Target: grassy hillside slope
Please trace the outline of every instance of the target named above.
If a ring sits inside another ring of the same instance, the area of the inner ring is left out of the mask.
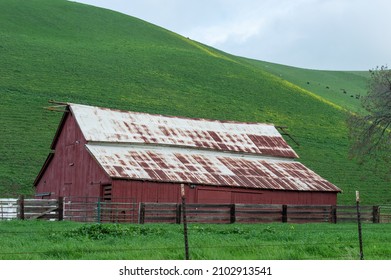
[[[344,104],[325,97],[322,92],[306,87],[295,80],[282,77],[264,63],[231,56],[135,18],[110,11],[63,0],[0,0],[0,196],[33,193],[32,183],[46,157],[61,115],[43,109],[50,100],[66,101],[129,110],[184,116],[271,123],[288,126],[291,134],[301,143],[299,147],[287,139],[300,156],[300,161],[345,191],[339,197],[339,204],[354,203],[354,190],[361,190],[363,203],[374,204],[391,202],[388,182],[380,177],[381,170],[374,172],[370,165],[360,166],[347,158],[348,141],[345,123],[346,111],[341,109]],[[343,83],[345,73],[338,80]]]
[[[304,69],[266,62],[247,59],[245,59],[253,65],[278,76],[309,91],[313,92],[322,97],[350,111],[359,112],[361,108],[360,99],[361,97],[366,95],[367,91],[367,84],[369,77],[369,71],[329,71]]]

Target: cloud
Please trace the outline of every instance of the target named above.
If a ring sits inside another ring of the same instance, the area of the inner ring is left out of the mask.
[[[197,26],[190,30],[189,35],[195,39],[210,45],[217,47],[227,44],[232,46],[237,45],[244,45],[249,41],[256,39],[260,41],[273,38],[283,38],[290,41],[295,40],[301,37],[300,30],[295,30],[290,28],[299,22],[295,18],[298,13],[295,11],[309,2],[314,2],[307,0],[302,0],[298,1],[267,1],[246,1],[241,7],[236,6],[231,2],[230,14],[227,20],[223,21],[218,21],[212,23],[206,19],[204,23]],[[247,2],[251,5],[246,5]]]
[[[246,1],[242,7],[233,6],[228,9],[234,12],[228,16],[229,20],[211,23],[207,21],[190,30],[189,36],[197,40],[234,54],[263,60],[306,68],[344,70],[366,70],[380,64],[391,62],[391,56],[388,51],[391,47],[391,37],[385,35],[383,31],[391,28],[387,13],[391,10],[391,2],[379,0],[368,1],[360,0],[355,1],[331,0],[301,0],[297,1]],[[228,5],[233,5],[231,0]]]
[[[247,40],[255,36],[259,35],[260,32],[264,23],[262,19],[246,19],[244,20],[240,20],[236,22],[227,22],[222,24],[218,24],[213,26],[198,27],[190,31],[189,36],[208,45],[217,46],[226,44],[228,42],[233,42],[237,44],[245,44]]]
[[[391,38],[387,33],[391,28],[391,22],[388,15],[391,10],[391,0],[294,0],[240,0],[191,0],[187,1],[179,0],[134,0],[130,1],[118,0],[78,0],[78,1],[119,11],[137,17],[193,39],[233,54],[273,62],[307,68],[340,70],[345,69],[351,70],[356,69],[366,70],[380,64],[391,64]]]

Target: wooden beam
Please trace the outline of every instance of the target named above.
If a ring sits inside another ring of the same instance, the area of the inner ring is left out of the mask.
[[[297,146],[301,146],[300,145],[289,133],[284,130],[288,128],[289,127],[283,126],[274,126],[278,129],[280,129],[281,135],[283,135],[288,136]]]

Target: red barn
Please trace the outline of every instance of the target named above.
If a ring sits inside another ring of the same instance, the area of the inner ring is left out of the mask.
[[[50,197],[70,196],[89,197],[101,197],[106,200],[117,197],[133,198],[135,202],[180,202],[180,184],[184,183],[186,187],[187,203],[230,203],[335,205],[340,189],[295,160],[298,156],[273,125],[175,117],[123,111],[75,104],[68,104],[51,146],[52,150],[35,181],[36,193],[45,193]]]

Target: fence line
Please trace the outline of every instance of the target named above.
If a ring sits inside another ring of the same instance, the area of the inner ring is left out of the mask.
[[[390,223],[391,221],[391,205],[381,205],[383,206],[379,206],[379,211],[380,221],[378,222],[383,223]]]
[[[198,223],[260,223],[273,222],[294,223],[325,222],[329,223],[346,222],[357,222],[356,206],[311,205],[275,205],[253,204],[186,204],[187,209],[186,213],[189,222]],[[140,203],[139,219],[139,223],[153,223],[158,222],[177,223],[181,223],[181,205],[176,203]],[[361,221],[365,222],[380,223],[380,215],[379,206],[361,206]]]
[[[68,220],[84,222],[93,222],[104,223],[108,222],[119,223],[137,223],[138,219],[138,205],[133,198],[119,198],[108,200],[103,199],[99,197],[64,197],[64,219]]]
[[[0,200],[0,218],[1,220],[16,219],[18,216],[18,208],[17,199],[9,198],[3,198],[1,199]]]
[[[97,197],[68,197],[56,199],[26,199],[22,196],[18,199],[0,199],[0,220],[21,219],[67,220],[84,222],[113,223],[181,223],[182,207],[180,203],[136,203],[134,198],[114,198],[107,200]],[[190,203],[186,205],[187,219],[189,223],[266,223],[273,222],[294,223],[325,222],[330,223],[357,222],[356,206],[338,205],[292,205],[270,204],[200,204]],[[391,206],[361,206],[361,222],[382,223],[391,222]]]
[[[17,199],[0,199],[0,220],[22,219],[20,220],[29,219],[59,220],[63,220],[63,202],[62,198],[56,199],[25,199],[23,195]]]

